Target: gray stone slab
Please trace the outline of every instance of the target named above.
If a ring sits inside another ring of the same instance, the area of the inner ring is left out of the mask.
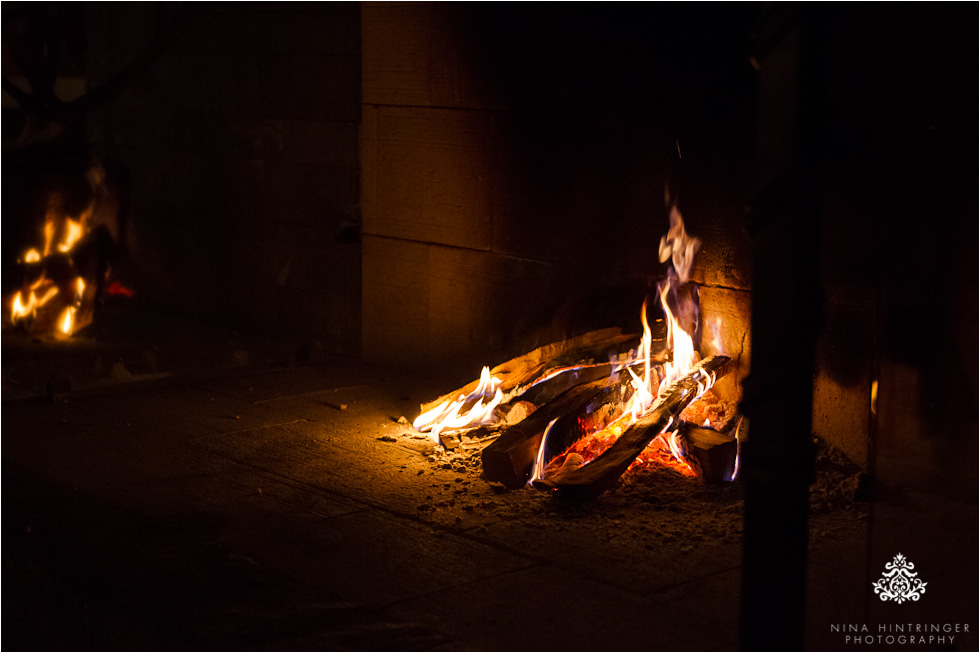
[[[437,464],[429,462],[424,452],[434,450],[430,444],[410,445],[420,441],[389,436],[394,442],[379,440],[385,433],[398,434],[400,427],[390,422],[380,422],[374,414],[373,427],[361,427],[338,418],[331,424],[305,421],[231,434],[219,434],[194,440],[195,446],[246,466],[392,512],[460,530],[476,527],[499,519],[495,513],[509,500],[494,501],[498,496],[487,483],[478,479],[479,469],[476,461]]]
[[[678,584],[651,594],[647,597],[653,602],[681,610],[692,615],[698,615],[703,627],[708,627],[719,636],[723,643],[721,649],[736,650],[740,615],[740,593],[741,571],[739,567]],[[740,562],[740,550],[733,560]]]
[[[128,428],[143,429],[163,437],[168,433],[185,437],[198,437],[216,433],[229,433],[292,421],[291,417],[268,406],[256,404],[230,395],[190,387],[143,393],[128,393],[121,395],[94,397],[75,402],[81,410],[93,416],[111,420]]]
[[[321,364],[304,367],[282,368],[274,368],[263,370],[253,370],[249,373],[232,378],[211,379],[200,382],[197,386],[212,392],[232,395],[248,401],[263,402],[305,393],[327,391],[350,386],[360,386],[372,382],[376,382],[381,373],[377,368],[361,364],[354,360],[340,357],[330,357],[328,361]]]
[[[171,431],[139,422],[119,423],[116,416],[108,419],[81,409],[75,404],[49,404],[38,401],[27,406],[7,404],[4,419],[4,462],[32,470],[64,483],[93,488],[115,488],[212,468],[218,460],[200,450],[183,447]]]
[[[705,615],[657,603],[566,570],[545,566],[537,566],[421,597],[392,607],[391,612],[426,625],[452,639],[465,642],[476,650],[526,651],[535,650],[724,650],[731,647],[732,638],[713,627],[705,628]]]
[[[119,488],[119,502],[144,514],[156,516],[193,513],[205,515],[209,514],[222,523],[230,538],[250,531],[258,524],[268,525],[269,517],[287,513],[298,521],[312,521],[363,510],[366,506],[299,483],[234,463],[225,459],[220,459],[211,469],[158,479],[135,482]]]
[[[527,560],[488,545],[410,520],[376,510],[369,510],[320,521],[292,541],[293,532],[257,532],[235,541],[232,545],[262,565],[274,565],[301,576],[306,582],[362,604],[384,606],[466,583],[475,582],[530,565]]]
[[[810,549],[808,557],[805,636],[806,647],[810,650],[841,650],[848,647],[840,634],[831,631],[831,625],[868,623],[868,596],[871,590],[867,562],[869,524],[867,520],[844,520],[820,516],[810,519]]]
[[[589,577],[641,595],[650,595],[657,590],[731,569],[739,564],[741,552],[737,544],[707,540],[702,536],[687,541],[672,537],[669,543],[657,535],[659,528],[656,522],[648,521],[644,532],[637,514],[622,519],[605,517],[597,511],[578,519],[563,519],[555,513],[511,521],[501,521],[487,527],[486,536],[490,541],[509,546],[541,561],[546,561],[583,577]],[[675,514],[667,518],[683,522],[683,514]]]

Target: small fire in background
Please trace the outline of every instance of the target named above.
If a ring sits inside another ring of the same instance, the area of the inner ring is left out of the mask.
[[[88,170],[87,179],[91,191],[89,203],[76,215],[68,215],[62,194],[53,191],[48,198],[38,246],[28,248],[18,260],[23,277],[20,287],[3,304],[9,312],[9,323],[35,335],[48,335],[66,339],[92,322],[97,295],[109,272],[108,257],[112,244],[111,230],[102,224],[104,217],[92,218],[104,206],[108,191],[105,184],[105,171],[98,164]],[[126,294],[132,297],[133,291],[116,282],[109,289],[111,294]]]

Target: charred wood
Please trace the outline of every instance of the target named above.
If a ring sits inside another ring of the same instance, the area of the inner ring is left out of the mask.
[[[549,423],[556,419],[549,440],[554,438],[552,446],[559,453],[584,434],[577,420],[581,415],[599,410],[603,405],[622,402],[623,396],[630,386],[629,382],[618,376],[614,379],[603,379],[572,387],[540,408],[523,421],[506,429],[498,439],[482,451],[482,463],[487,480],[499,482],[512,489],[523,487],[529,479],[540,447],[543,434]]]
[[[695,399],[699,382],[703,383],[706,377],[713,374],[718,378],[728,371],[730,360],[727,356],[712,356],[702,361],[684,377],[675,382],[658,398],[649,412],[623,433],[611,447],[590,463],[570,473],[561,475],[558,479],[545,479],[542,484],[559,492],[562,497],[577,500],[593,499],[614,486],[622,474],[650,442],[667,429],[685,407]]]
[[[545,404],[572,387],[611,377],[615,370],[627,362],[622,354],[616,362],[588,365],[573,368],[558,374],[551,378],[537,383],[530,387],[520,396],[520,400],[529,402],[537,406]],[[663,364],[667,359],[666,340],[659,340],[652,343],[650,359],[651,364]]]

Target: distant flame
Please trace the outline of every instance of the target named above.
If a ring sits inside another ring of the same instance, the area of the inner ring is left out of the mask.
[[[44,231],[45,243],[43,251],[43,257],[49,256],[51,252],[51,243],[55,233],[57,216],[49,211],[44,226]]]
[[[457,429],[485,423],[493,419],[493,410],[503,401],[503,394],[499,387],[501,380],[491,375],[488,367],[484,367],[477,388],[468,395],[460,395],[456,401],[446,401],[435,408],[419,416],[412,424],[420,432],[430,431],[434,440],[439,443],[439,435],[443,429]],[[471,407],[463,415],[458,414],[464,407],[472,403]]]
[[[67,336],[71,336],[74,326],[74,321],[76,310],[75,306],[68,306],[63,312],[58,321],[60,332]]]
[[[66,218],[64,222],[64,235],[62,241],[57,246],[58,251],[65,253],[70,252],[76,243],[81,239],[85,232],[85,230],[81,222]]]
[[[41,248],[29,247],[18,260],[29,267],[24,271],[30,278],[9,299],[10,319],[13,324],[24,324],[30,331],[45,330],[57,336],[69,336],[90,322],[94,292],[85,293],[89,285],[80,274],[73,257],[76,247],[89,231],[88,222],[94,211],[95,202],[94,195],[88,206],[77,215],[64,215],[62,202],[56,193],[50,196],[41,235],[44,244]],[[97,175],[93,179],[102,179]]]
[[[36,314],[37,309],[48,303],[54,296],[58,294],[58,288],[52,284],[47,285],[46,291],[39,297],[36,293],[37,287],[43,284],[39,281],[29,290],[25,299],[22,291],[17,292],[13,298],[11,308],[11,318],[14,323],[23,318],[32,317]]]

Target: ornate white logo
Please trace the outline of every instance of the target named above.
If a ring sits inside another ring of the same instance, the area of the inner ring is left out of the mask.
[[[900,604],[907,600],[917,601],[924,592],[927,584],[917,578],[919,572],[913,572],[914,564],[907,560],[900,552],[894,557],[893,562],[887,563],[882,578],[873,584],[874,590],[882,601],[893,600]]]

